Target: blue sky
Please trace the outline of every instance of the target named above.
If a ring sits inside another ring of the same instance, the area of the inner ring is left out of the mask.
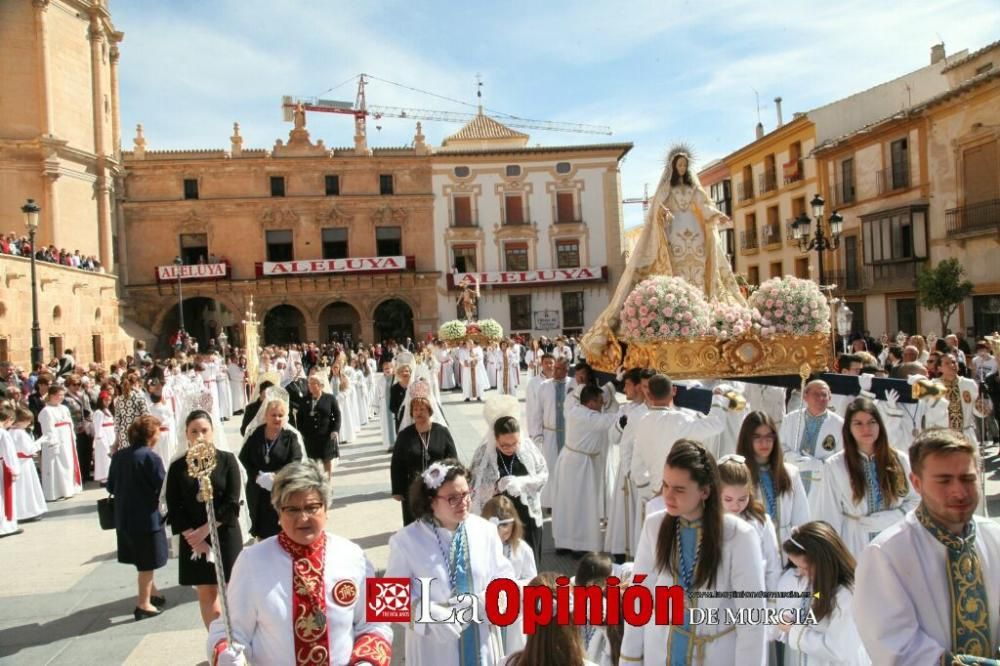
[[[124,31],[120,75],[123,147],[131,147],[135,123],[143,123],[149,149],[228,148],[233,121],[240,121],[245,148],[269,148],[289,133],[279,109],[282,94],[353,100],[356,80],[327,93],[329,89],[361,72],[474,104],[477,74],[483,75],[485,107],[528,118],[610,125],[614,137],[529,130],[532,144],[554,145],[628,140],[636,145],[622,166],[623,195],[641,196],[644,182],[655,188],[667,146],[681,140],[695,147],[701,166],[751,141],[758,116],[754,90],[759,92],[761,117],[767,131],[775,126],[774,96],[782,95],[785,118],[929,64],[929,46],[943,39],[949,54],[966,48],[973,50],[1000,38],[1000,14],[995,0],[858,0],[817,2],[544,1],[474,2],[270,0],[111,0],[115,28]],[[467,112],[469,107],[375,81],[368,86],[368,103]],[[353,125],[349,116],[309,114],[311,136],[335,147],[352,145]],[[369,121],[369,145],[405,146],[412,141],[414,121],[386,118],[377,132]],[[436,145],[460,126],[448,123],[424,122],[426,140]],[[626,227],[642,222],[639,206],[625,206]]]

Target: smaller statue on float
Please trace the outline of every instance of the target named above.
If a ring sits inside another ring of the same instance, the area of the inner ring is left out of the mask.
[[[479,281],[471,274],[466,274],[458,285],[462,288],[462,292],[459,301],[463,308],[466,322],[472,322],[476,320],[477,305],[480,294]]]

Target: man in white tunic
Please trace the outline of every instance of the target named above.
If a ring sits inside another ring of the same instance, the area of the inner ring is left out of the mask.
[[[673,406],[673,385],[668,375],[658,374],[649,379],[648,413],[642,416],[637,426],[630,470],[631,477],[636,486],[640,508],[644,506],[646,502],[659,494],[660,475],[672,446],[677,440],[686,439],[702,442],[722,432],[726,426],[725,399],[720,395],[713,396],[713,403],[708,415],[683,410]]]
[[[528,424],[530,433],[530,424],[537,420],[540,422],[540,414],[534,413],[541,408],[538,399],[538,391],[542,383],[553,376],[555,362],[555,358],[550,354],[542,354],[539,360],[539,372],[528,381],[525,387],[525,419],[524,423]]]
[[[543,453],[548,469],[555,470],[559,454],[566,442],[565,411],[573,385],[567,375],[569,362],[565,359],[558,359],[553,366],[553,378],[544,381],[538,389],[536,396],[538,406],[528,415],[534,420],[528,423],[531,438]],[[555,494],[555,476],[554,471],[543,489],[541,500],[543,508],[552,508]]]
[[[600,388],[589,385],[581,388],[578,404],[574,402],[566,409],[566,443],[559,454],[554,474],[556,491],[553,507],[552,520],[553,535],[557,551],[570,550],[584,553],[602,550],[601,522],[607,516],[607,492],[604,469],[601,463],[608,444],[608,431],[619,419],[616,401],[612,411],[603,412],[603,394]]]
[[[910,448],[911,482],[921,497],[921,505],[869,543],[859,561],[854,589],[854,612],[859,633],[873,664],[997,664],[1000,633],[1000,525],[974,515],[980,496],[979,463],[975,446],[955,430],[932,430],[921,434]]]
[[[629,561],[635,552],[640,526],[635,523],[636,511],[636,490],[630,473],[634,447],[635,434],[639,421],[648,411],[642,386],[644,372],[648,374],[646,381],[652,376],[652,371],[645,371],[634,367],[625,373],[623,385],[628,402],[621,408],[622,416],[609,430],[609,443],[619,446],[619,463],[609,498],[610,506],[604,549],[620,562]]]
[[[811,513],[815,515],[822,477],[823,463],[829,457],[842,449],[843,418],[828,409],[831,398],[831,390],[824,380],[813,380],[806,385],[803,395],[805,406],[786,415],[779,431],[779,438],[788,460],[799,468],[802,481],[810,502]]]
[[[475,400],[481,401],[490,385],[483,361],[483,349],[469,340],[459,353],[459,361],[462,368],[462,383],[463,397],[465,401]]]
[[[46,405],[39,414],[42,436],[42,485],[46,502],[70,497],[82,491],[82,478],[77,459],[73,427],[69,410],[62,404],[66,390],[60,385],[52,385],[48,390]]]

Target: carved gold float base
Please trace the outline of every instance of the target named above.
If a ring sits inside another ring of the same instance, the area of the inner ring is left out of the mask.
[[[493,343],[499,343],[502,338],[492,338],[482,334],[472,334],[456,339],[442,340],[442,343],[451,348],[464,346],[467,340],[471,340],[480,345],[483,346]]]
[[[818,333],[804,336],[781,335],[763,338],[753,334],[723,341],[711,336],[687,340],[637,341],[622,340],[626,347],[622,365],[626,368],[651,368],[677,379],[763,376],[772,375],[805,374],[827,370],[830,365],[831,342],[828,334]],[[604,355],[592,363],[596,369],[607,372],[614,372],[616,367],[605,367],[608,363],[622,358],[619,343],[613,339]]]

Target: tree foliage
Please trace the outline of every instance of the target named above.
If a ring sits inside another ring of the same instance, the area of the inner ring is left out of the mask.
[[[918,274],[916,284],[922,305],[939,313],[943,333],[947,331],[949,321],[954,313],[964,300],[972,293],[974,286],[972,282],[963,278],[965,273],[964,269],[958,259],[950,258],[940,262],[932,268],[925,269]]]

